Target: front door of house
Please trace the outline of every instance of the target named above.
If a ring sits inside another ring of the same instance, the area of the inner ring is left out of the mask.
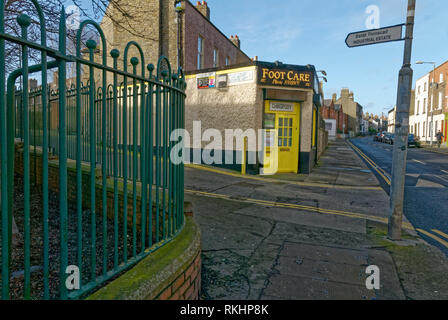
[[[299,132],[299,124],[300,104],[292,102],[285,102],[267,101],[265,107],[265,119],[270,119],[271,127],[267,128],[271,130],[272,135],[275,131],[276,145],[268,149],[269,154],[273,154],[272,150],[275,146],[278,156],[278,165],[277,172],[281,173],[285,173],[289,172],[296,173],[298,172],[298,168]]]

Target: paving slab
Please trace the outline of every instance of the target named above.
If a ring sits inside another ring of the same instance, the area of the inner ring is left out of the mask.
[[[284,300],[370,300],[375,298],[375,294],[371,291],[367,290],[365,287],[323,280],[319,278],[312,278],[299,276],[281,275],[274,275],[270,280],[270,284],[264,292],[268,297],[277,297]]]
[[[272,207],[261,207],[257,205],[254,205],[235,211],[236,214],[240,214],[248,216],[260,217],[277,221],[287,222],[299,225],[313,226],[315,227],[330,228],[336,230],[366,234],[366,223],[365,219],[356,219],[342,216],[322,214],[317,212],[308,212],[297,210]]]
[[[367,250],[363,249],[354,249],[316,245],[304,244],[302,243],[286,242],[283,249],[280,253],[281,256],[292,257],[298,257],[316,261],[332,262],[337,263],[357,266],[361,265],[366,266],[368,254]]]

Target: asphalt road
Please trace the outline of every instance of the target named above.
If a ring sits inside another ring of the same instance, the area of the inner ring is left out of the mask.
[[[405,187],[405,202],[404,207],[405,215],[425,240],[441,249],[448,256],[448,155],[436,153],[417,148],[410,148],[408,154]],[[370,163],[364,157],[360,157],[373,169],[375,164],[379,168],[372,170],[377,176],[382,186],[389,195],[390,186],[387,181],[391,175],[393,146],[378,142],[374,142],[372,137],[351,139],[351,142],[365,154],[374,163]]]

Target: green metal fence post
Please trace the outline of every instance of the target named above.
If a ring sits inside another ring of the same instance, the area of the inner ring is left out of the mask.
[[[67,161],[66,138],[66,98],[65,94],[66,90],[66,61],[60,58],[59,63],[59,120],[59,194],[60,224],[60,241],[61,253],[60,276],[60,295],[61,299],[67,299],[67,290],[65,282],[66,270],[68,263],[68,228],[67,221],[68,217],[67,200]],[[66,27],[65,8],[62,7],[59,26],[59,52],[64,55],[66,54]]]
[[[36,188],[30,189],[30,168],[34,163],[34,184],[42,184],[42,240],[43,290],[35,292],[45,299],[56,296],[65,299],[79,298],[134,264],[173,238],[183,226],[183,165],[175,165],[169,160],[174,143],[169,139],[173,130],[184,126],[184,82],[180,74],[172,75],[168,58],[160,57],[157,66],[157,76],[153,77],[154,65],[148,64],[149,78],[145,78],[145,66],[143,52],[138,44],[130,41],[125,49],[123,71],[118,69],[119,50],[112,50],[113,68],[107,65],[105,37],[98,24],[90,20],[81,23],[77,33],[76,56],[66,54],[66,21],[65,10],[62,6],[59,23],[58,49],[47,47],[43,13],[36,0],[30,0],[37,9],[41,30],[41,44],[36,44],[27,40],[27,28],[32,20],[24,14],[17,18],[23,32],[20,38],[4,33],[4,2],[0,2],[0,73],[5,73],[5,41],[21,46],[22,69],[11,72],[6,86],[4,77],[0,77],[0,132],[1,218],[1,259],[2,299],[10,298],[11,231],[14,188],[14,137],[22,137],[24,141],[23,159],[24,197],[24,269],[23,298],[34,298],[35,291],[31,291],[31,264],[34,260],[35,236],[31,221],[36,217],[31,211],[31,194]],[[101,164],[102,206],[102,234],[102,263],[100,268],[97,251],[96,190],[96,167]],[[95,62],[94,55],[97,44],[91,40],[87,41],[88,59],[81,55],[81,31],[89,24],[96,28],[101,37],[103,64]],[[58,157],[58,204],[49,202],[49,152]],[[49,235],[49,207],[59,206],[59,250],[54,261],[53,243]],[[69,254],[75,258],[80,274],[81,289],[69,292],[66,283]],[[132,243],[128,237],[128,173],[132,180]],[[68,168],[68,159],[76,159],[76,200],[67,190],[72,183]],[[31,72],[41,72],[42,88],[29,91],[28,79]],[[58,67],[58,88],[51,89],[47,85],[47,70]],[[108,217],[108,175],[113,175],[113,217]],[[67,63],[76,63],[76,83],[67,88]],[[136,46],[142,59],[132,58],[133,72],[127,72],[129,46]],[[29,50],[41,51],[42,65],[29,66]],[[50,288],[50,271],[59,268],[59,288]],[[71,218],[76,219],[76,225],[69,227],[69,204],[72,199],[76,202],[76,214]],[[90,194],[90,221],[83,221],[84,198]],[[113,220],[113,269],[109,269],[109,254],[112,250],[108,235]],[[120,258],[119,235],[120,213],[123,219],[123,259]],[[22,75],[22,91],[14,95],[15,80]],[[90,252],[90,266],[86,281],[82,270],[86,268],[85,258]],[[137,206],[141,185],[141,221],[137,221]],[[98,87],[95,79],[95,69],[102,71],[102,84]],[[83,86],[81,65],[86,66],[88,83]],[[42,167],[38,163],[38,146],[42,146]],[[82,161],[90,162],[89,173],[83,171]],[[113,73],[113,85],[107,83],[107,72]],[[89,175],[90,188],[85,188],[84,173]],[[135,69],[140,62],[142,69],[140,76]],[[118,76],[123,77],[123,84],[118,84]],[[132,149],[128,144],[128,136],[132,141]],[[55,60],[47,62],[47,55]],[[141,248],[136,245],[141,237]],[[132,255],[127,254],[132,245]],[[133,79],[129,88],[128,79]],[[122,194],[123,206],[119,203]],[[169,68],[163,70],[162,63]],[[133,113],[128,118],[128,110]]]

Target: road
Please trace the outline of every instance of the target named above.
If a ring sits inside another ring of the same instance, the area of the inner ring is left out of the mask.
[[[444,253],[448,255],[448,155],[433,152],[417,148],[410,148],[408,152],[407,167],[405,185],[405,202],[404,207],[405,215],[425,240],[441,249]],[[358,150],[360,156],[373,170],[385,191],[389,194],[392,163],[392,154],[393,146],[378,142],[374,142],[372,137],[352,139],[351,142]]]

